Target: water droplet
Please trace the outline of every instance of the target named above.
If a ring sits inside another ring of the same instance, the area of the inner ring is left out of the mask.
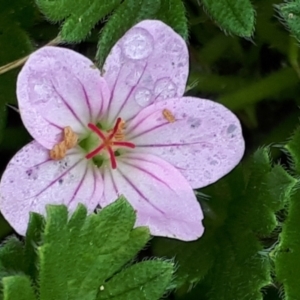
[[[38,178],[38,168],[29,168],[31,169],[27,169],[26,172],[27,178],[31,180],[37,180]]]
[[[127,77],[125,81],[126,84],[130,86],[135,86],[140,79],[141,75],[142,76],[144,69],[144,65],[142,64],[133,64],[132,62],[132,71]]]
[[[233,132],[237,129],[237,126],[233,124],[230,124],[227,129],[227,134],[231,134]]]
[[[210,165],[215,165],[213,166],[219,165],[219,161],[217,160],[211,160],[210,163]]]
[[[205,177],[209,179],[211,178],[211,173],[209,171],[205,171],[204,174]]]
[[[154,93],[157,100],[162,100],[173,97],[176,95],[177,91],[177,87],[174,83],[170,78],[161,78],[156,82],[154,90]]]
[[[151,104],[152,102],[152,95],[151,91],[145,88],[140,88],[136,90],[134,98],[137,103],[138,104],[143,107],[145,107]]]
[[[189,117],[187,121],[190,125],[190,129],[191,127],[192,129],[200,127],[200,126],[202,122],[200,118],[194,118],[190,117],[190,119]]]
[[[142,28],[134,28],[131,30],[124,36],[123,41],[122,47],[124,55],[128,58],[136,60],[139,59],[144,59],[148,57],[152,52],[154,43],[152,35],[149,32]]]
[[[177,39],[174,39],[172,40],[167,43],[166,44],[165,50],[172,53],[173,54],[179,54],[183,51],[183,47],[184,47],[182,42],[181,41]]]

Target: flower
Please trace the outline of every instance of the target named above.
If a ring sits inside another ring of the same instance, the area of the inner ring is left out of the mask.
[[[73,51],[57,47],[44,47],[31,55],[18,76],[17,93],[21,117],[25,126],[34,139],[12,158],[3,175],[0,186],[0,208],[4,217],[19,234],[25,235],[30,211],[45,214],[45,204],[66,204],[72,212],[79,202],[85,204],[90,212],[99,205],[103,207],[113,202],[123,193],[137,213],[136,226],[149,226],[152,235],[164,236],[188,241],[198,239],[203,233],[202,212],[193,190],[211,184],[232,170],[240,161],[244,151],[244,142],[239,121],[231,112],[221,105],[212,101],[193,97],[183,97],[188,73],[188,52],[184,40],[169,27],[160,21],[145,20],[131,28],[114,46],[105,63],[102,75],[90,60]]]

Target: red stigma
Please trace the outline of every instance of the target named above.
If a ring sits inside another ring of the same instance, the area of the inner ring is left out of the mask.
[[[119,141],[124,137],[122,132],[124,124],[124,123],[121,118],[118,118],[115,125],[113,129],[109,131],[109,135],[107,136],[95,125],[91,123],[88,124],[89,129],[98,135],[102,142],[98,147],[86,155],[86,159],[90,159],[94,157],[100,153],[103,149],[107,150],[108,154],[109,154],[112,168],[114,169],[118,166],[117,165],[116,159],[114,151],[112,147],[116,146],[119,147],[131,148],[135,148],[135,145],[132,143],[124,141]]]

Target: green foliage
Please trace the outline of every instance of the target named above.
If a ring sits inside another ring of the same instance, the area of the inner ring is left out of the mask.
[[[3,300],[36,300],[36,297],[33,289],[31,285],[30,279],[26,276],[22,275],[17,275],[15,276],[14,276],[3,278]]]
[[[105,286],[106,287],[102,290],[100,286],[100,292],[97,299],[131,300],[136,299],[142,300],[159,299],[164,293],[166,288],[170,283],[173,273],[173,265],[168,262],[160,260],[153,260],[151,261],[145,261],[130,267],[113,277]],[[139,277],[136,277],[137,273]]]
[[[279,14],[282,18],[283,23],[287,26],[293,35],[299,40],[300,40],[300,2],[297,0],[294,0],[290,1],[286,1],[286,3],[284,3],[277,5],[276,6],[277,9]]]
[[[112,47],[121,36],[130,28],[135,24],[140,21],[144,19],[152,19],[156,16],[160,9],[161,4],[161,0],[125,0],[118,8],[108,21],[102,31],[99,41],[98,46],[98,50],[96,56],[100,66],[102,66],[107,55]]]
[[[63,22],[60,34],[63,41],[70,42],[79,42],[85,39],[98,22],[108,15],[112,14],[102,30],[98,44],[98,51],[96,56],[101,67],[105,59],[112,47],[117,41],[127,30],[140,21],[146,19],[160,19],[171,26],[186,39],[188,35],[187,21],[185,13],[185,8],[182,0],[126,0],[122,2],[121,0],[93,0],[81,1],[75,4],[70,0],[37,0],[37,4],[48,19],[54,22]]]
[[[207,11],[211,16],[217,22],[221,28],[227,32],[243,37],[251,37],[253,33],[254,29],[255,17],[255,13],[250,1],[248,0],[238,0],[240,1],[232,0],[217,0],[219,1],[211,0],[202,0],[203,5]]]
[[[176,278],[178,286],[188,286],[200,281],[197,290],[206,294],[206,299],[212,300],[239,299],[251,300],[262,299],[261,288],[271,283],[271,266],[268,256],[267,248],[271,246],[260,241],[270,239],[278,224],[275,214],[285,206],[297,181],[292,177],[279,165],[272,166],[267,147],[255,152],[250,164],[250,173],[246,164],[243,168],[238,168],[215,184],[204,189],[204,193],[212,197],[208,200],[202,199],[201,203],[206,216],[204,220],[206,231],[203,238],[191,243],[186,243],[164,239],[157,239],[154,246],[155,254],[170,257],[176,256],[179,265]]]
[[[161,260],[147,261],[133,265],[121,270],[124,265],[132,260],[135,256],[145,245],[149,238],[148,228],[140,227],[133,229],[135,222],[135,212],[125,199],[120,199],[104,209],[99,213],[88,215],[84,205],[80,205],[69,219],[67,208],[63,206],[47,206],[47,218],[46,223],[39,214],[31,214],[30,220],[26,236],[25,246],[18,239],[11,237],[0,249],[0,278],[2,278],[3,292],[3,297],[8,300],[19,299],[35,299],[34,293],[37,292],[40,300],[79,299],[93,300],[98,299],[159,299],[170,286],[174,268],[173,263]],[[23,298],[16,298],[17,290],[24,290]]]
[[[299,181],[296,187],[287,206],[286,219],[283,224],[282,231],[280,235],[279,243],[273,252],[272,256],[274,260],[276,273],[276,278],[283,286],[283,290],[286,300],[298,299],[300,292],[298,281],[300,274],[300,263],[299,259],[300,255],[300,243],[299,226],[300,204],[299,200],[300,196]],[[291,160],[291,166],[294,171],[296,176],[299,177],[300,173],[300,153],[299,149],[300,137],[300,129],[299,126],[289,141],[284,147]]]
[[[0,8],[0,66],[4,65],[29,54],[33,48],[29,37],[23,28],[28,28],[35,20],[35,16],[36,12],[32,1],[22,0],[14,0],[12,1],[0,1]],[[0,75],[0,142],[1,142],[4,128],[6,124],[6,103],[16,103],[16,98],[15,94],[16,86],[16,81],[18,70],[13,70],[5,74]]]

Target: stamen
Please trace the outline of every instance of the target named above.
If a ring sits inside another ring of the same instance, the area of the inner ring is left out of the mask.
[[[71,149],[77,145],[78,137],[73,131],[71,127],[69,126],[68,126],[64,128],[63,132],[64,134],[63,141],[55,145],[54,146],[50,151],[49,154],[51,159],[56,160],[60,160],[64,158],[66,154],[67,150]]]
[[[163,109],[162,113],[164,118],[170,123],[172,123],[176,121],[175,117],[170,110],[166,109]]]

